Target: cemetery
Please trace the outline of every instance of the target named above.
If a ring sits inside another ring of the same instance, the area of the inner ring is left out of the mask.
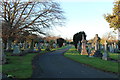
[[[118,67],[118,62],[107,61],[105,58],[105,60],[100,58],[94,57],[89,57],[85,55],[81,55],[77,52],[79,51],[76,51],[75,47],[74,49],[74,45],[70,50],[65,53],[64,52],[64,56],[68,58],[83,64],[96,68],[107,72],[117,73],[115,74],[119,73],[118,71],[119,65]],[[116,53],[114,54],[113,52],[112,54],[116,55],[117,58],[120,54],[117,55]],[[113,57],[113,55],[109,56],[112,57]]]
[[[118,64],[120,60],[119,61],[120,54],[120,50],[118,48],[118,44],[114,42],[115,43],[107,45],[107,41],[105,41],[104,45],[100,44],[100,40],[99,39],[98,41],[99,37],[97,33],[93,39],[93,43],[91,43],[85,40],[84,35],[80,36],[82,37],[81,42],[79,41],[77,45],[77,50],[72,43],[72,45],[66,43],[67,45],[67,46],[59,47],[59,45],[58,44],[53,42],[54,41],[50,41],[50,43],[45,41],[42,43],[34,43],[32,51],[30,45],[32,45],[33,44],[29,44],[29,46],[25,48],[24,47],[24,43],[19,43],[19,46],[13,44],[11,48],[13,50],[9,51],[6,50],[6,48],[4,52],[3,50],[2,59],[2,63],[1,63],[3,67],[2,69],[3,73],[5,73],[13,75],[17,77],[17,78],[21,77],[23,78],[27,78],[31,77],[32,73],[32,69],[34,69],[34,67],[35,66],[31,65],[34,58],[37,56],[48,53],[53,52],[57,50],[67,48],[69,46],[72,46],[68,51],[64,53],[64,55],[65,57],[78,62],[85,65],[98,69],[103,70],[101,71],[109,72],[113,73],[118,74]],[[24,52],[26,48],[27,50],[28,51]],[[2,38],[1,41],[1,43],[4,45],[2,42]],[[21,73],[24,71],[26,73]],[[39,46],[37,45],[39,44]],[[81,47],[80,45],[81,43]],[[22,53],[23,52],[25,53]],[[17,65],[19,66],[16,66]]]
[[[29,2],[31,1],[21,2],[23,0],[16,0],[16,2],[9,2],[9,0],[5,2],[4,0],[3,0],[0,6],[1,7],[3,7],[1,11],[2,15],[0,18],[1,22],[0,33],[0,79],[4,79],[3,80],[19,78],[21,79],[36,78],[79,78],[113,78],[117,79],[119,74],[120,52],[120,33],[119,35],[120,30],[119,13],[119,9],[115,7],[119,7],[120,1],[116,0],[114,4],[113,13],[115,15],[110,15],[108,14],[104,15],[104,19],[109,23],[109,27],[115,29],[111,32],[106,33],[101,36],[100,32],[94,32],[96,31],[92,29],[90,30],[86,30],[89,28],[82,28],[78,30],[80,32],[74,32],[73,27],[71,32],[69,32],[69,27],[65,32],[65,28],[60,31],[60,35],[56,35],[58,33],[51,28],[55,28],[58,26],[64,26],[65,22],[64,22],[66,19],[63,14],[64,12],[60,6],[61,5],[53,0],[51,0],[47,2],[36,2],[38,1]],[[75,34],[72,34],[72,38],[67,38],[72,31]],[[63,37],[62,34],[66,35],[66,37]],[[89,40],[88,37],[92,35],[92,36]],[[77,23],[81,22],[80,24],[82,25],[81,21],[77,22],[76,20]],[[51,29],[54,31],[50,32],[50,30]],[[76,23],[73,25],[76,26]],[[118,33],[115,31],[118,30]],[[94,24],[96,24],[95,22],[94,20]],[[90,33],[88,32],[91,31]]]

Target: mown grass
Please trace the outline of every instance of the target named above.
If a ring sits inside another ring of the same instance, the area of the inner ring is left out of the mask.
[[[49,51],[44,50],[46,49],[40,49],[42,50],[38,53],[31,53],[27,54],[24,56],[12,56],[10,55],[13,53],[9,52],[4,53],[6,54],[6,58],[9,60],[7,60],[8,64],[0,65],[0,72],[4,72],[2,73],[10,75],[15,76],[15,78],[30,78],[32,74],[33,69],[32,68],[32,61],[35,55],[36,56],[38,54],[43,54],[49,52]],[[65,45],[64,47],[52,49],[54,50],[51,51],[61,49],[66,47]]]
[[[112,53],[108,52],[110,58],[117,60],[120,60],[120,54],[118,53]]]
[[[17,78],[30,78],[32,74],[33,69],[32,68],[32,61],[35,55],[36,56],[38,54],[43,54],[47,52],[48,51],[42,50],[41,52],[37,53],[31,53],[27,54],[24,56],[9,56],[12,54],[10,52],[4,53],[6,54],[6,58],[9,60],[7,60],[8,64],[6,64],[2,65],[2,72],[5,74],[11,75],[16,77]]]
[[[62,49],[67,47],[69,46],[63,46],[59,48],[54,48],[50,50],[52,51]]]
[[[100,59],[101,58],[91,57],[92,58],[85,56],[87,55],[80,55],[73,46],[70,50],[65,53],[64,52],[64,56],[78,62],[88,65],[101,70],[111,72],[118,73],[118,63],[117,62],[107,61]]]
[[[108,52],[110,58],[117,60],[120,60],[120,53],[114,53]],[[100,51],[103,53],[104,53],[104,51]]]
[[[8,62],[8,64],[6,64],[2,65],[2,71],[3,73],[15,76],[17,78],[27,78],[31,77],[32,73],[32,61],[33,57],[37,54],[35,53],[31,53],[29,54],[28,54],[24,56],[7,56],[7,59],[9,59]],[[9,52],[8,54],[10,54]]]

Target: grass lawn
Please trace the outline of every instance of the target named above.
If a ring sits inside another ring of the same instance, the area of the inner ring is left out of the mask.
[[[28,54],[24,56],[8,56],[6,57],[10,60],[8,60],[8,64],[6,64],[2,65],[2,71],[3,73],[7,73],[7,74],[15,76],[17,78],[27,78],[31,77],[32,71],[32,64],[31,66],[32,62],[33,57],[37,54],[35,53],[30,53],[32,54]],[[10,54],[9,52],[8,54]]]
[[[47,52],[48,52],[50,51],[45,51],[45,49],[42,49],[42,51],[38,53],[33,53],[27,54],[24,56],[9,56],[12,54],[9,52],[5,53],[7,57],[6,57],[8,60],[8,64],[0,65],[0,72],[4,72],[3,73],[15,76],[17,78],[30,78],[32,74],[32,61],[35,55],[39,54],[43,54]],[[63,47],[54,49],[51,51],[61,49],[67,47],[65,46]]]
[[[99,58],[94,57],[90,57],[92,58],[85,56],[87,55],[80,55],[73,46],[71,49],[64,54],[64,56],[78,62],[89,65],[90,66],[94,67],[101,70],[111,72],[118,73],[118,63],[116,62],[106,61]]]
[[[120,54],[118,53],[112,53],[108,52],[109,56],[114,59],[119,60],[120,60]]]
[[[10,56],[11,53],[10,52],[6,52],[8,53],[4,53],[8,56],[6,57],[8,60],[8,64],[6,64],[2,65],[2,71],[3,73],[15,76],[17,78],[30,78],[32,74],[32,61],[35,55],[39,54],[37,53],[33,53],[27,54],[24,56]],[[48,51],[42,50],[42,51],[38,53],[45,53]]]
[[[51,51],[62,49],[67,47],[69,46],[62,46],[64,47],[56,48],[51,49]]]
[[[114,53],[108,52],[110,58],[117,60],[120,60],[120,53]],[[104,51],[100,51],[103,53],[104,53]]]

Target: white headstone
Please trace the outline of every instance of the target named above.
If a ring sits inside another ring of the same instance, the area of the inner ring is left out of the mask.
[[[10,49],[9,48],[8,42],[6,45],[6,50]]]
[[[112,50],[112,45],[109,45],[109,51],[112,52],[113,48]]]
[[[105,46],[104,53],[102,57],[103,60],[107,60],[108,58],[107,48],[107,44],[106,40],[104,44]]]

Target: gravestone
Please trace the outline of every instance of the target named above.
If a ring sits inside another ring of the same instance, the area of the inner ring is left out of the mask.
[[[118,48],[116,42],[114,42],[114,52],[118,52]]]
[[[38,43],[38,51],[41,51],[41,43]]]
[[[108,60],[108,56],[107,49],[107,44],[106,40],[104,44],[105,46],[104,53],[102,57],[103,60]]]
[[[95,49],[96,51],[100,49],[99,48],[98,45],[99,47],[98,35],[99,34],[96,34],[95,39]]]
[[[112,45],[109,45],[109,52],[112,52],[113,48],[112,50]]]
[[[81,54],[81,49],[80,40],[77,45],[77,49]]]
[[[88,48],[88,56],[92,56],[89,54],[91,54],[91,50],[92,49]]]
[[[104,48],[102,44],[100,46],[100,50],[103,50]]]
[[[101,57],[101,59],[103,55],[102,54],[100,50],[99,49],[99,39],[98,34],[96,34],[94,39],[95,41],[95,48],[94,55],[92,56],[97,57]]]
[[[40,43],[40,48],[43,49],[44,49],[44,43]]]
[[[25,51],[28,47],[28,43],[25,41],[23,46],[25,47],[23,48]]]
[[[49,43],[46,43],[46,51],[50,51],[50,47]]]
[[[20,49],[18,45],[14,45],[13,51],[13,55],[19,55],[21,53]]]
[[[13,42],[11,45],[11,49],[13,50],[14,46]]]
[[[19,45],[21,49],[22,47],[22,43],[20,41]]]
[[[36,49],[38,49],[38,43],[36,43],[35,46]]]
[[[112,44],[112,53],[116,52],[115,51],[114,48],[114,44]]]
[[[81,55],[88,55],[86,48],[86,40],[84,39],[84,35],[82,35],[82,42],[81,40],[82,44]]]
[[[8,42],[6,46],[6,52],[9,48]]]
[[[41,51],[41,44],[40,43],[36,43],[34,49],[34,51],[38,52]]]
[[[88,57],[93,57],[92,52],[91,53],[92,46],[88,46]]]
[[[56,48],[57,47],[56,43],[53,43],[53,47]]]

